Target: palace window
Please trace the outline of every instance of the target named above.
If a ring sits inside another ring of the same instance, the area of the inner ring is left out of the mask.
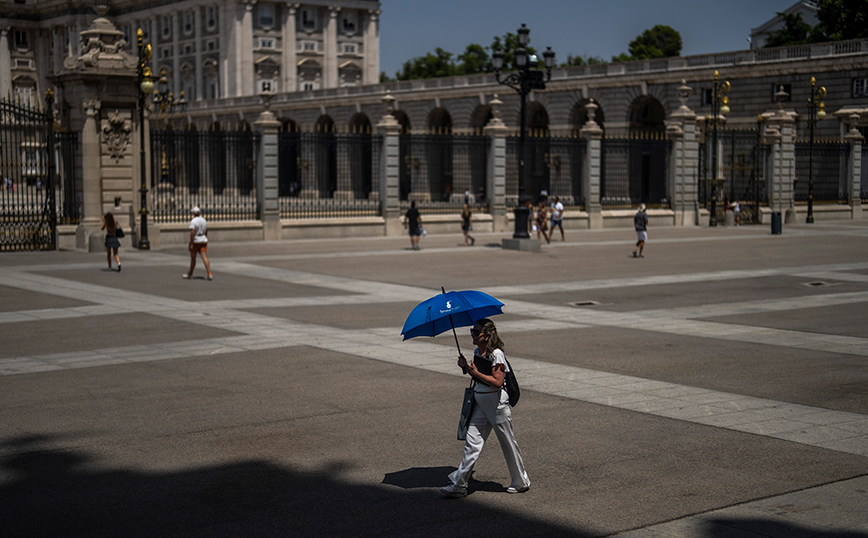
[[[209,51],[213,51],[217,50],[217,46],[215,40],[208,40],[206,43],[206,49]]]
[[[272,92],[273,90],[273,85],[271,80],[264,80],[260,81],[260,93],[265,93]]]
[[[268,38],[260,38],[259,41],[259,48],[264,49],[273,49],[274,47],[274,39]]]
[[[356,31],[357,20],[357,16],[356,12],[348,11],[344,13],[342,19],[342,31],[347,34],[354,34]]]
[[[302,84],[302,90],[305,91],[312,91],[317,89],[316,87],[316,83],[314,82],[305,82],[303,83]]]
[[[304,8],[301,12],[301,25],[304,29],[311,30],[316,29],[316,20],[315,15],[312,11]]]
[[[853,79],[853,97],[864,97],[868,96],[868,78],[862,78],[858,79]]]
[[[183,14],[184,28],[184,34],[188,35],[192,34],[193,30],[193,14],[190,12],[186,12]]]
[[[357,52],[357,48],[356,44],[343,44],[343,53],[346,54],[356,54]]]
[[[273,27],[274,23],[274,4],[262,3],[258,4],[259,18],[259,23],[260,27],[267,29]]]
[[[27,31],[22,31],[16,30],[14,33],[14,41],[16,49],[24,51],[29,49],[29,36]]]
[[[215,6],[210,6],[206,8],[206,26],[209,31],[215,30],[217,25],[217,10]]]
[[[163,16],[161,19],[161,28],[162,32],[161,34],[163,38],[169,38],[171,35],[171,21],[169,17]]]
[[[313,52],[317,51],[317,42],[309,41],[306,41],[302,42],[302,50],[306,52]]]

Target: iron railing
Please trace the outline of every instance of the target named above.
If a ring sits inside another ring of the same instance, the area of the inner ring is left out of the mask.
[[[797,203],[807,203],[809,191],[810,190],[815,204],[847,204],[849,189],[847,184],[848,176],[848,164],[850,145],[839,141],[819,141],[815,139],[813,146],[813,158],[811,158],[811,145],[809,141],[796,141],[795,146],[795,177],[794,196]],[[809,189],[811,159],[813,163],[813,188]]]
[[[57,208],[55,204],[56,184],[54,121],[50,114],[35,107],[5,100],[0,100],[0,183],[0,251],[27,250],[50,250],[56,247]]]
[[[724,222],[727,201],[738,201],[741,209],[740,223],[759,223],[760,207],[768,206],[768,194],[765,182],[765,167],[769,149],[768,145],[762,143],[759,129],[750,129],[719,129],[717,135],[719,160],[717,174],[713,173],[714,165],[711,161],[712,149],[712,138],[709,133],[705,133],[706,138],[699,143],[699,175],[698,192],[700,205],[710,210],[711,206],[712,189],[716,188],[716,221]]]
[[[191,207],[198,206],[209,221],[227,221],[254,220],[258,218],[258,210],[256,184],[256,166],[259,148],[260,133],[244,130],[225,131],[221,130],[200,131],[193,130],[151,130],[151,184],[153,192],[153,207],[149,210],[155,222],[182,222],[189,220]]]
[[[379,196],[379,163],[383,137],[369,132],[319,132],[294,130],[279,133],[278,184],[281,217],[294,219],[307,218],[328,218],[374,216],[380,215]]]
[[[57,175],[56,199],[58,224],[65,225],[72,225],[79,224],[81,220],[83,201],[83,187],[81,178],[76,175],[77,168],[76,157],[78,150],[78,133],[66,131],[55,132]]]
[[[584,159],[586,148],[586,141],[578,136],[576,132],[554,134],[546,130],[531,130],[525,140],[525,171],[526,177],[525,196],[535,205],[543,198],[549,199],[557,194],[566,211],[575,210],[584,210],[585,200],[583,191]],[[514,135],[507,138],[506,187],[506,207],[512,209],[517,205],[520,196],[519,181],[519,158],[520,136]]]
[[[603,209],[632,209],[643,203],[650,208],[670,207],[670,198],[668,190],[669,162],[672,145],[671,141],[665,138],[665,133],[632,133],[626,136],[608,136],[602,139],[600,202]]]

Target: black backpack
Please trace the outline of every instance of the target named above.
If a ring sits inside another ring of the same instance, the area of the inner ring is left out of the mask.
[[[508,370],[505,374],[504,384],[508,394],[509,404],[513,407],[517,405],[520,397],[520,389],[514,374],[514,372],[508,360],[506,360]]]

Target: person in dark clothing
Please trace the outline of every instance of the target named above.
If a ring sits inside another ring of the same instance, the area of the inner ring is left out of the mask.
[[[638,258],[644,258],[643,251],[645,242],[647,239],[647,233],[648,217],[645,211],[646,207],[645,204],[640,204],[638,212],[634,215],[634,227],[637,233],[637,242],[632,253],[633,257],[637,257],[637,249],[638,249]]]
[[[415,201],[412,201],[410,209],[406,212],[404,224],[405,228],[409,228],[409,232],[411,243],[411,250],[419,250],[420,248],[418,244],[422,231],[422,223],[419,211],[416,207]]]

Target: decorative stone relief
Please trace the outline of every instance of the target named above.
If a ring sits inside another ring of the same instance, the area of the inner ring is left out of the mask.
[[[130,122],[121,115],[117,109],[108,118],[103,120],[103,141],[106,150],[113,159],[120,160],[126,154],[126,149],[130,144],[132,128]]]

